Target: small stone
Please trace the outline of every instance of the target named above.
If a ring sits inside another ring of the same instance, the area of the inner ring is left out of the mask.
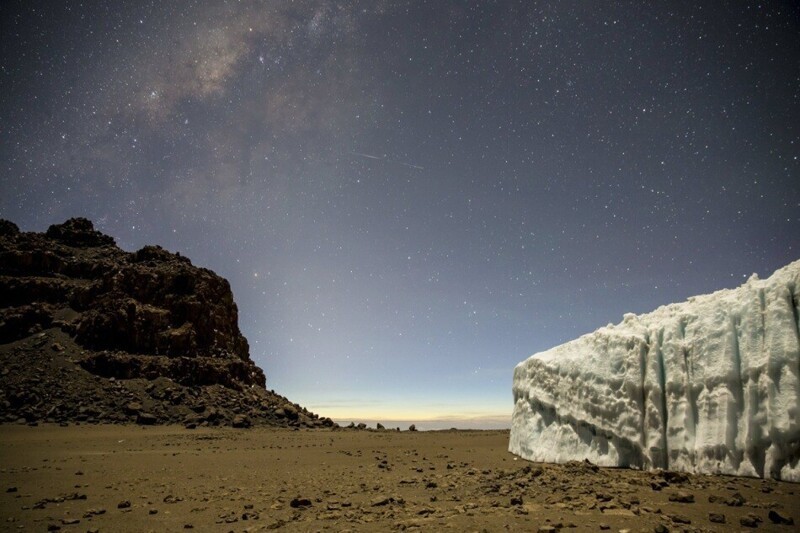
[[[312,506],[312,502],[307,498],[295,497],[290,502],[290,506],[293,508],[306,508]]]
[[[142,425],[153,425],[157,423],[158,419],[155,415],[148,413],[139,413],[137,416],[136,423]]]
[[[47,531],[57,531],[61,530],[61,526],[57,524],[52,523],[47,525]]]
[[[128,402],[124,408],[124,412],[129,415],[137,415],[143,408],[141,404],[137,402]]]
[[[757,528],[759,523],[759,522],[763,521],[756,515],[752,514],[748,514],[740,519],[740,525],[746,527]]]
[[[6,493],[16,493],[18,490],[19,489],[15,486],[11,486],[6,489]]]
[[[659,524],[654,527],[654,533],[669,533],[669,529],[664,525],[663,524]]]
[[[537,531],[540,533],[556,533],[557,529],[553,526],[549,525],[544,525],[539,527]]]
[[[117,504],[117,508],[120,509],[126,509],[131,507],[131,502],[128,500],[123,500]]]
[[[154,508],[150,508],[148,512],[149,515],[154,515],[158,513],[158,510]]]
[[[747,501],[740,493],[736,492],[729,498],[725,502],[726,505],[734,507],[740,507]]]
[[[600,523],[599,526],[600,530],[608,530],[610,529],[610,525],[604,523]]]
[[[510,504],[516,506],[524,505],[523,504],[523,499],[520,495],[516,497],[512,497],[510,500]]]
[[[234,416],[232,423],[232,427],[237,428],[248,428],[252,426],[251,420],[246,415],[238,414]]]
[[[724,514],[711,512],[710,514],[709,512],[709,521],[713,523],[718,523],[722,524],[726,523],[726,519]]]
[[[60,521],[64,525],[75,525],[80,523],[80,519],[76,518],[65,518]]]
[[[662,471],[661,475],[664,480],[669,483],[674,483],[678,484],[688,482],[690,477],[685,473],[681,472],[667,471]]]
[[[794,521],[792,517],[786,516],[781,515],[781,514],[774,510],[770,510],[768,516],[768,517],[773,523],[781,525],[794,525]]]
[[[681,503],[694,503],[695,499],[693,494],[686,492],[681,491],[670,495],[669,497],[669,501]]]
[[[669,517],[674,523],[683,524],[691,524],[691,520],[687,517],[684,515],[675,514],[673,515],[669,515]]]
[[[383,496],[379,496],[377,497],[372,499],[371,504],[371,506],[375,507],[378,506],[383,506],[388,504],[391,502],[391,498]]]

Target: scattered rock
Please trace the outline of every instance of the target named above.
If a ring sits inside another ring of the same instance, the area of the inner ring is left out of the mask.
[[[233,417],[232,426],[235,428],[247,428],[251,427],[252,423],[249,417],[242,414],[238,414]]]
[[[685,483],[689,481],[689,475],[683,472],[669,471],[661,471],[661,477],[668,483],[680,484]]]
[[[725,502],[726,505],[734,507],[741,507],[746,501],[744,497],[740,493],[736,492],[729,498]]]
[[[746,527],[757,528],[759,523],[763,520],[755,514],[750,513],[750,514],[740,518],[740,525]]]
[[[379,496],[377,497],[372,499],[370,505],[373,507],[388,505],[392,500],[392,498],[383,496]]]
[[[62,503],[66,501],[83,500],[87,500],[87,495],[75,492],[70,494],[63,495],[53,498],[45,498],[36,502],[33,506],[34,509],[43,509],[49,504],[53,503],[58,504]]]
[[[131,502],[128,500],[123,500],[117,504],[117,508],[120,509],[127,509],[131,507]]]
[[[782,515],[777,511],[773,509],[769,511],[768,516],[771,522],[775,524],[784,525],[794,525],[794,521],[792,517]]]
[[[296,497],[290,501],[290,506],[293,508],[297,508],[301,509],[311,507],[312,503],[310,499],[306,498]]]
[[[709,521],[713,523],[718,523],[722,524],[726,523],[726,519],[724,514],[721,513],[711,512],[709,514]]]
[[[124,406],[124,412],[129,415],[138,415],[143,408],[141,404],[137,402],[130,402]]]
[[[694,495],[690,493],[681,491],[673,494],[669,494],[669,501],[681,503],[693,503],[695,500]]]
[[[158,417],[150,413],[139,413],[136,419],[136,423],[142,425],[155,425],[158,421]]]

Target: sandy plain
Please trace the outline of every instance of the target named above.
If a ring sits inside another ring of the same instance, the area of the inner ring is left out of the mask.
[[[598,468],[585,462],[556,465],[530,463],[507,453],[508,431],[464,431],[404,432],[387,431],[200,428],[192,431],[178,426],[147,427],[111,425],[38,426],[0,425],[0,530],[7,531],[326,531],[622,531],[728,531],[733,530],[796,531],[800,510],[800,485],[769,480],[713,476],[677,476],[670,473]]]

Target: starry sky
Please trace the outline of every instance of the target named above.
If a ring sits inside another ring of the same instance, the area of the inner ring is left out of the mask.
[[[253,359],[266,371],[269,387],[318,412],[342,420],[429,420],[461,427],[507,426],[512,407],[511,380],[514,365],[530,355],[637,312],[741,283],[754,271],[763,277],[800,256],[800,5],[796,2],[725,2],[305,1],[58,2],[25,0],[0,5],[0,214],[27,231],[41,231],[72,216],[86,216],[127,251],[157,243],[225,276],[231,283]]]

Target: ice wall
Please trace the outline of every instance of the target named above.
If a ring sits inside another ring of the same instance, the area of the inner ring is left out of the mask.
[[[623,321],[535,355],[515,366],[513,385],[514,406],[509,451],[532,461],[557,462],[587,458],[598,465],[667,469],[699,473],[715,473],[774,478],[800,482],[800,323],[798,305],[800,298],[800,261],[796,261],[761,281],[755,274],[741,287],[691,298],[686,302],[668,305],[644,315],[625,314]]]

